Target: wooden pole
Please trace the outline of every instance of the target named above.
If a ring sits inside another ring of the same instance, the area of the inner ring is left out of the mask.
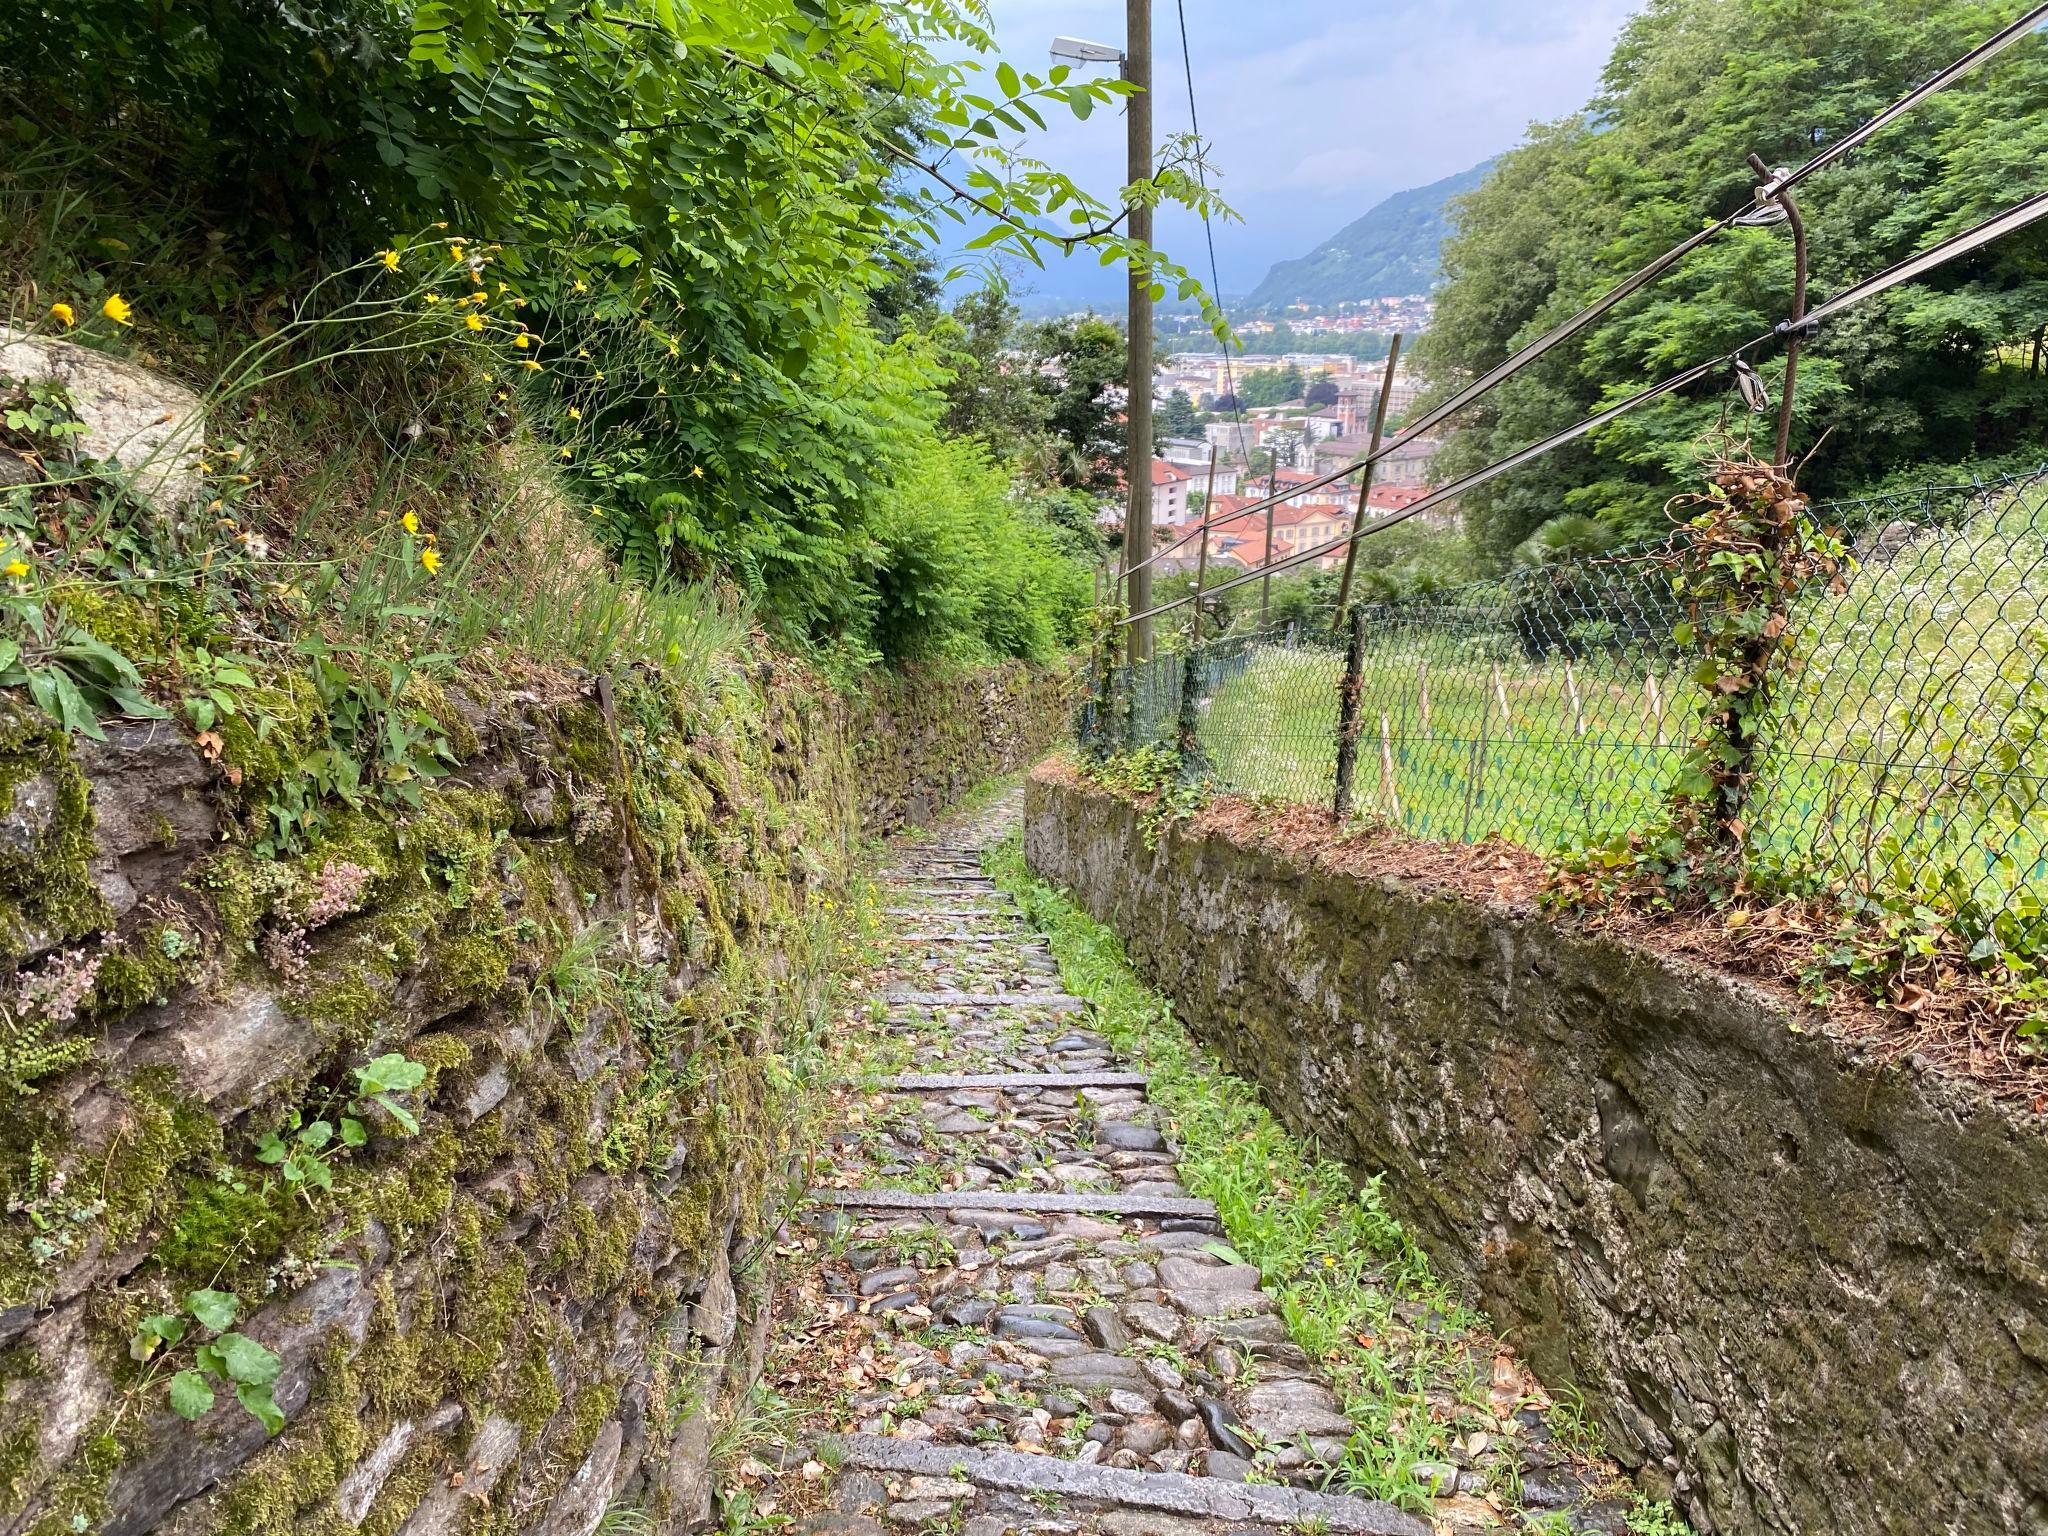
[[[1646,705],[1655,734],[1656,743],[1660,748],[1667,745],[1664,721],[1664,707],[1660,689],[1654,673],[1645,673],[1645,693]]]
[[[1127,278],[1127,391],[1126,410],[1127,547],[1134,543],[1138,552],[1127,560],[1139,563],[1129,572],[1129,614],[1142,614],[1151,608],[1152,488],[1154,360],[1152,274],[1149,255],[1129,259]],[[1152,0],[1126,0],[1126,40],[1122,76],[1134,89],[1125,99],[1127,130],[1127,187],[1145,184],[1153,175]],[[1127,208],[1127,232],[1138,248],[1149,250],[1153,237],[1153,209],[1140,197]],[[1142,617],[1129,626],[1130,661],[1134,666],[1151,658],[1153,641],[1151,619]]]
[[[1263,560],[1265,571],[1261,585],[1261,631],[1267,627],[1271,589],[1271,568],[1274,556],[1273,546],[1276,508],[1272,499],[1277,493],[1277,450],[1273,450],[1273,462],[1269,477],[1268,501],[1265,523],[1265,546]]]
[[[1494,694],[1498,702],[1504,721],[1504,727],[1512,729],[1513,722],[1498,662],[1491,665],[1491,678]]]
[[[1190,648],[1200,643],[1203,620],[1202,596],[1206,577],[1208,526],[1213,514],[1214,489],[1218,449],[1212,443],[1207,476],[1207,486],[1198,539],[1197,567],[1190,638]]]
[[[1358,499],[1351,531],[1353,536],[1348,546],[1337,606],[1336,624],[1341,625],[1344,609],[1349,603],[1360,541],[1355,536],[1364,523],[1376,466],[1373,456],[1377,454],[1381,444],[1395,372],[1402,344],[1402,335],[1396,332],[1392,337],[1374,418],[1366,464],[1361,474]]]
[[[1586,728],[1580,692],[1576,680],[1574,668],[1571,660],[1567,659],[1565,666],[1565,677],[1568,695],[1573,715],[1575,735],[1582,737],[1586,734]]]
[[[1381,771],[1382,775],[1382,799],[1392,822],[1398,826],[1403,822],[1403,812],[1399,798],[1391,742],[1390,723],[1386,712],[1380,712]]]
[[[1431,703],[1428,678],[1428,663],[1426,659],[1419,662],[1420,726],[1421,735],[1427,736],[1431,729]]]

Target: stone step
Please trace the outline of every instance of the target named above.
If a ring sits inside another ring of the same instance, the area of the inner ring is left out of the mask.
[[[814,1189],[809,1193],[813,1203],[865,1210],[941,1211],[958,1210],[1011,1211],[1022,1213],[1087,1213],[1167,1220],[1217,1221],[1216,1209],[1211,1201],[1183,1196],[1157,1196],[1069,1191],[1036,1192],[974,1191],[935,1192],[868,1188],[864,1189]]]
[[[961,931],[907,930],[891,937],[898,943],[956,943],[980,945],[1008,944],[1014,946],[1017,952],[1023,954],[1043,954],[1047,952],[1043,944],[1004,934],[984,934]]]
[[[1328,1532],[1335,1536],[1430,1536],[1431,1526],[1383,1501],[1179,1473],[1132,1471],[1010,1451],[987,1451],[877,1435],[852,1434],[827,1436],[822,1444],[845,1465],[873,1472],[964,1481],[983,1491],[1059,1497],[1064,1502],[1232,1523]]]
[[[1065,1012],[1085,1011],[1087,1005],[1083,999],[1067,994],[1054,992],[1042,993],[1004,991],[981,993],[958,991],[920,991],[890,988],[883,994],[888,1003],[938,1007],[1036,1007]]]
[[[886,1085],[896,1091],[918,1091],[1025,1088],[1145,1087],[1147,1080],[1142,1073],[1105,1070],[1101,1071],[1020,1073],[902,1074]]]
[[[1022,914],[1015,909],[1006,907],[957,909],[918,907],[891,907],[882,909],[882,915],[889,916],[927,918],[970,918],[1011,917],[1021,922]]]

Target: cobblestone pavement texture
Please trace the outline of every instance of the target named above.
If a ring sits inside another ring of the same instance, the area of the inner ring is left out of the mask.
[[[1182,1187],[1174,1146],[1138,1075],[1091,1026],[1086,1002],[1063,992],[1055,961],[1013,902],[982,874],[978,851],[1015,826],[1016,797],[897,846],[882,878],[886,961],[868,1008],[881,1037],[879,1095],[849,1110],[820,1149],[813,1202],[784,1235],[798,1273],[785,1291],[773,1369],[814,1403],[829,1390],[832,1411],[774,1465],[751,1468],[777,1506],[803,1511],[794,1528],[824,1536],[928,1530],[975,1536],[1192,1536],[1198,1532],[1328,1531],[1410,1536],[1523,1528],[1521,1518],[1479,1492],[1498,1486],[1500,1450],[1433,1469],[1441,1493],[1429,1520],[1345,1491],[1331,1473],[1358,1427],[1288,1328],[1255,1266],[1231,1261],[1212,1206]],[[1526,1437],[1513,1448],[1524,1505],[1572,1506],[1569,1530],[1622,1531],[1618,1505],[1601,1505]],[[1523,1436],[1548,1432],[1525,1412]]]

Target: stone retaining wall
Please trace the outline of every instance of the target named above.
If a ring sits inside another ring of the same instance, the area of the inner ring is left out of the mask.
[[[70,738],[0,694],[0,955],[12,968],[0,1021],[0,1534],[46,1536],[359,1531],[371,1536],[528,1532],[585,1536],[617,1505],[666,1532],[708,1519],[713,1427],[756,1370],[766,1327],[764,1254],[787,1140],[788,1053],[823,1022],[830,911],[858,838],[927,814],[964,785],[1041,752],[1065,720],[1059,679],[1028,671],[927,673],[848,699],[784,662],[752,661],[693,699],[652,673],[444,697],[435,711],[459,764],[417,807],[328,804],[329,823],[309,851],[258,854],[298,774],[295,719],[260,738],[238,717],[203,751],[169,724],[110,725],[104,744]],[[223,1326],[275,1355],[275,1436],[216,1379],[216,1404],[189,1424],[171,1410],[171,1380]],[[350,1114],[368,1138],[319,1148],[328,1183],[286,1181],[262,1138]],[[356,1098],[356,1068],[394,1051],[426,1068],[404,1098],[418,1131]],[[234,1293],[239,1316],[205,1323],[186,1299],[196,1290]],[[873,729],[878,713],[955,721],[945,733]],[[176,1317],[181,1337],[131,1345],[147,1317]]]
[[[1552,1388],[1582,1389],[1617,1455],[1655,1489],[1668,1482],[1699,1531],[1735,1533],[2030,1533],[2048,1532],[2048,1144],[2038,1123],[1957,1084],[1865,1065],[1776,1002],[1724,977],[1587,933],[1520,906],[1475,903],[1390,880],[1363,880],[1203,824],[1169,827],[1149,850],[1136,808],[1052,766],[1029,784],[1026,849],[1031,866],[1119,930],[1138,968],[1233,1069],[1260,1084],[1274,1110],[1363,1175],[1385,1170],[1387,1196],[1445,1272],[1462,1280]]]

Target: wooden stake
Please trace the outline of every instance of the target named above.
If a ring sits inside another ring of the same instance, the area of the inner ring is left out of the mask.
[[[1646,706],[1654,729],[1657,746],[1662,747],[1667,745],[1664,721],[1664,707],[1660,689],[1654,673],[1646,673],[1645,680]]]
[[[1391,819],[1397,824],[1402,822],[1403,814],[1397,788],[1391,743],[1390,723],[1387,715],[1383,710],[1380,715],[1382,798],[1388,808]]]
[[[1506,727],[1512,728],[1512,717],[1505,692],[1503,679],[1498,664],[1494,663],[1491,667],[1491,679],[1495,695]]]
[[[1431,704],[1428,679],[1428,663],[1426,659],[1419,662],[1420,728],[1421,735],[1427,736],[1431,729]]]
[[[1585,736],[1586,728],[1581,699],[1572,662],[1568,658],[1565,665],[1565,676],[1568,694],[1574,719],[1575,734],[1581,737]]]

